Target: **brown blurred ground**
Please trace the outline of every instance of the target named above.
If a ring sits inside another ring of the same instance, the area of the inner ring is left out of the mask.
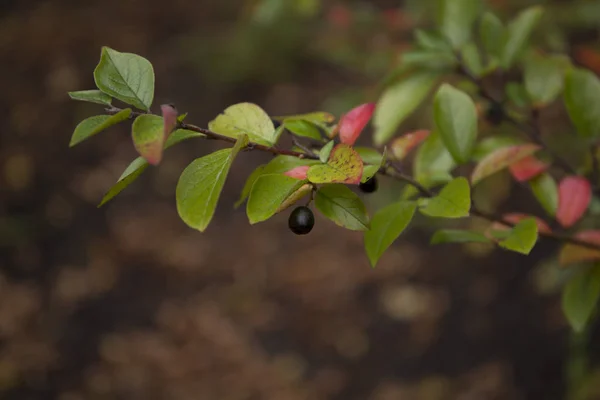
[[[537,294],[530,273],[535,263],[549,255],[553,244],[544,242],[529,259],[499,251],[480,255],[455,246],[428,247],[429,229],[417,227],[390,250],[375,271],[368,267],[360,235],[340,229],[320,217],[311,236],[297,238],[287,230],[285,214],[251,228],[242,210],[231,210],[248,173],[268,156],[243,153],[232,169],[215,219],[205,235],[189,230],[177,217],[173,192],[180,172],[193,158],[220,147],[216,144],[190,141],[170,151],[162,166],[147,173],[106,207],[98,210],[95,206],[135,154],[125,125],[69,150],[68,143],[75,124],[100,109],[68,100],[66,91],[93,88],[92,72],[102,45],[143,55],[153,62],[157,79],[156,104],[172,100],[196,124],[206,123],[228,105],[245,100],[260,104],[271,114],[296,113],[331,106],[336,113],[348,104],[366,99],[376,80],[367,73],[341,68],[308,52],[304,22],[257,41],[251,49],[241,41],[214,45],[244,23],[237,18],[246,12],[242,1],[88,1],[9,1],[0,4],[0,310],[0,390],[6,399],[146,399],[201,400],[316,399],[381,400],[410,399],[563,399],[567,331],[556,296]],[[392,35],[399,50],[411,24],[409,16]],[[237,58],[219,58],[233,52],[248,53]],[[379,1],[373,7],[389,8],[391,2]],[[596,343],[590,351],[596,358],[600,349]]]

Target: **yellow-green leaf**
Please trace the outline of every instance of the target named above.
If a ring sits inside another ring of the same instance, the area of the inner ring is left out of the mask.
[[[275,214],[282,203],[307,182],[280,174],[263,174],[257,178],[252,187],[248,200],[246,211],[250,224],[255,224],[266,220],[270,218]]]
[[[483,179],[504,169],[528,156],[529,156],[540,150],[540,146],[535,144],[524,144],[522,145],[510,146],[501,148],[490,153],[479,162],[473,171],[471,177],[471,181],[472,185],[475,185]]]
[[[339,144],[332,149],[327,164],[318,164],[310,167],[307,174],[309,181],[313,183],[336,183],[359,184],[363,171],[363,162],[359,155],[351,146],[344,144]]]
[[[69,146],[72,147],[98,133],[129,118],[132,109],[127,108],[111,116],[107,115],[100,115],[87,118],[77,125],[71,139]]]
[[[342,184],[328,184],[320,187],[315,196],[315,205],[320,212],[336,224],[347,229],[360,231],[369,229],[369,219],[367,213],[366,208],[360,198],[346,186]]]
[[[420,212],[425,215],[432,217],[455,218],[460,218],[469,216],[470,209],[471,205],[470,188],[468,181],[463,177],[459,177],[454,179],[443,187],[437,196],[429,199],[421,199],[420,204]]]
[[[209,129],[222,135],[235,138],[241,135],[246,134],[252,142],[264,145],[271,146],[275,144],[277,140],[277,132],[271,119],[265,111],[256,104],[248,103],[239,103],[229,107],[221,114],[209,123]]]

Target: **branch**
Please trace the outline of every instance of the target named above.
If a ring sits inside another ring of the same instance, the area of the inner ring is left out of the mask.
[[[434,197],[436,193],[422,185],[418,181],[402,172],[400,168],[392,163],[387,163],[385,166],[379,169],[378,173],[409,184],[413,186],[420,192],[422,196],[430,198]],[[302,159],[319,159],[316,155],[281,149],[250,142],[245,148],[249,150],[257,150],[279,155],[293,156]],[[236,143],[236,139],[194,125],[181,122],[177,124],[177,128],[189,130],[204,134],[209,139],[218,140],[230,143]],[[539,232],[539,236],[555,240],[560,242],[573,244],[595,250],[600,250],[600,245],[589,243],[570,236],[552,233]],[[485,212],[480,210],[473,204],[471,208],[471,214],[478,217],[485,219],[491,222],[497,222],[513,228],[515,224],[505,220],[502,216]],[[122,109],[115,107],[105,109],[107,114],[112,115],[118,113]],[[146,113],[133,111],[130,115],[128,119],[134,119]]]

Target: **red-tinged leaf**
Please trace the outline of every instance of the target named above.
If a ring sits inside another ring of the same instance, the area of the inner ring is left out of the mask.
[[[177,124],[178,120],[178,114],[177,110],[173,105],[167,104],[161,105],[161,110],[163,118],[164,128],[164,140],[166,140],[175,128]]]
[[[549,168],[549,164],[543,162],[536,158],[532,156],[528,156],[513,164],[508,167],[510,171],[515,180],[519,182],[525,182],[530,180],[536,177],[547,170]]]
[[[284,175],[294,178],[298,179],[303,180],[307,179],[307,173],[310,166],[298,166],[284,173]]]
[[[375,108],[375,103],[366,103],[354,108],[341,117],[339,124],[339,133],[341,142],[349,145],[353,145],[371,118]]]
[[[538,228],[538,232],[543,233],[551,233],[551,229],[547,223],[543,220],[537,217],[530,215],[522,213],[509,213],[502,216],[505,221],[512,224],[516,225],[521,221],[528,218],[534,218],[536,222]],[[513,228],[509,226],[499,222],[494,222],[489,229],[495,231],[503,231]]]
[[[132,138],[137,151],[150,165],[158,165],[162,159],[164,140],[164,129],[163,118],[159,116],[150,114],[142,114],[136,118],[132,125]]]
[[[472,185],[474,185],[483,179],[502,170],[519,161],[535,153],[541,148],[539,145],[531,144],[525,144],[523,145],[519,145],[504,147],[492,152],[485,157],[478,163],[473,172],[471,178]]]
[[[564,266],[577,263],[596,260],[600,259],[600,250],[596,250],[573,244],[566,244],[561,250],[559,257],[560,264]],[[592,244],[600,246],[600,230],[588,230],[577,233],[574,237],[582,241]]]
[[[350,146],[346,144],[339,144],[331,150],[327,164],[322,164],[312,165],[307,172],[308,179],[313,183],[334,183],[359,184],[363,173],[363,162],[359,154]]]
[[[556,214],[556,219],[563,227],[567,228],[573,226],[585,213],[590,203],[592,196],[591,186],[588,180],[579,176],[567,176],[559,183],[558,192],[559,197],[558,202],[558,208]]]
[[[418,130],[404,135],[396,139],[391,143],[390,147],[394,156],[397,160],[401,160],[405,158],[409,153],[413,149],[426,139],[429,136],[430,132],[429,130]]]

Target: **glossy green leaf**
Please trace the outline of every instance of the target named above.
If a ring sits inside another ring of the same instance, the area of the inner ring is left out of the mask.
[[[365,165],[363,169],[363,174],[360,181],[361,183],[365,183],[366,182],[374,176],[376,175],[379,170],[380,167],[375,165]]]
[[[71,99],[75,100],[88,102],[100,104],[105,105],[111,105],[112,99],[110,96],[99,90],[85,90],[81,91],[68,92]]]
[[[155,165],[159,164],[162,159],[163,148],[165,139],[164,134],[163,118],[159,116],[150,114],[142,114],[136,118],[132,126],[132,139],[137,152],[151,164]]]
[[[490,243],[491,241],[484,235],[480,233],[471,231],[463,230],[446,229],[444,230],[438,230],[433,236],[430,243],[432,244],[451,243]]]
[[[280,174],[263,174],[257,178],[252,187],[248,200],[246,211],[250,224],[255,224],[266,220],[272,217],[277,211],[284,201],[307,182]]]
[[[419,73],[411,76],[388,87],[383,93],[377,103],[373,117],[374,135],[374,142],[376,146],[380,146],[393,137],[396,131],[402,122],[416,110],[419,105],[423,102],[436,83],[438,78],[438,74],[426,73]]]
[[[594,138],[600,136],[600,79],[591,71],[579,68],[574,68],[569,70],[566,74],[564,90],[564,101],[571,120],[576,128],[579,135],[586,138]]]
[[[550,216],[554,217],[558,208],[558,187],[556,182],[552,176],[548,173],[544,173],[532,179],[528,182],[536,198],[543,208]]]
[[[437,196],[429,199],[421,199],[420,212],[425,215],[432,217],[455,218],[460,218],[469,216],[471,203],[470,188],[469,183],[465,177],[458,177],[453,180],[444,186]]]
[[[271,119],[265,111],[256,104],[248,103],[239,103],[226,108],[223,113],[217,116],[214,120],[209,123],[210,130],[225,136],[236,138],[241,135],[246,134],[252,142],[264,145],[271,146],[275,144],[277,140],[277,132]]]
[[[506,70],[510,69],[519,58],[528,44],[531,34],[541,18],[543,10],[540,6],[533,6],[521,12],[508,24],[506,38],[506,42],[503,51],[501,61],[501,66]]]
[[[335,141],[332,140],[323,146],[319,152],[319,158],[322,163],[327,163],[331,154],[334,144],[335,146]]]
[[[354,147],[354,149],[360,156],[364,164],[370,164],[379,166],[382,162],[383,156],[381,153],[374,149],[366,147]]]
[[[335,121],[335,116],[327,112],[311,112],[313,113],[297,114],[286,116],[275,116],[270,118],[277,121],[292,120],[304,120],[319,123],[329,123]]]
[[[297,136],[306,137],[317,140],[321,140],[322,138],[321,133],[319,129],[316,125],[311,122],[307,120],[297,119],[289,119],[285,120],[283,124],[285,128]]]
[[[482,4],[481,0],[438,0],[438,8],[441,31],[450,42],[455,49],[459,49],[470,40],[472,34],[473,24],[479,14]]]
[[[317,160],[307,159],[301,159],[297,157],[291,156],[287,156],[279,155],[274,158],[265,166],[264,173],[266,174],[283,173],[288,171],[296,167],[302,166],[306,166],[317,165],[321,162]]]
[[[449,175],[449,173],[456,165],[455,161],[444,145],[440,136],[439,132],[434,130],[420,146],[417,151],[414,161],[413,167],[415,178],[421,183],[428,177],[440,175]]]
[[[504,48],[506,40],[506,30],[501,20],[494,14],[490,12],[485,12],[482,17],[480,24],[480,36],[484,48],[488,54],[498,59],[502,56],[502,52]]]
[[[358,184],[363,173],[363,164],[362,160],[358,154],[351,146],[344,144],[337,144],[331,151],[327,164],[320,164],[311,166],[307,173],[309,181],[313,183],[335,183]]]
[[[581,270],[569,280],[563,289],[562,296],[562,308],[565,315],[572,328],[577,332],[583,332],[590,320],[593,313],[597,308],[600,297],[600,265],[594,265],[594,266]]]
[[[330,184],[322,186],[317,190],[315,198],[315,205],[320,212],[326,217],[338,225],[350,230],[361,231],[369,229],[369,218],[365,206],[359,197],[351,190],[346,186],[342,184]]]
[[[240,150],[248,144],[248,138],[245,134],[238,138],[233,148],[223,149],[195,160],[186,167],[179,179],[176,190],[176,200],[178,213],[183,221],[189,226],[202,232],[206,229],[213,217],[223,187],[232,163]]]
[[[260,165],[250,174],[246,181],[241,193],[240,197],[236,203],[234,204],[234,208],[238,208],[247,199],[250,194],[252,187],[256,181],[264,172],[266,165]]]
[[[78,124],[73,133],[69,146],[72,147],[78,144],[92,136],[100,132],[129,118],[132,109],[125,109],[111,116],[107,115],[100,115],[87,118]]]
[[[561,92],[563,88],[564,77],[566,69],[569,65],[569,60],[564,56],[542,56],[535,53],[525,59],[524,68],[524,85],[530,98],[537,107],[544,106],[554,101]]]
[[[470,96],[448,84],[443,84],[439,89],[434,100],[434,117],[436,126],[446,147],[457,163],[464,163],[468,162],[473,151],[477,135],[477,113],[475,105]]]
[[[202,138],[206,136],[201,133],[186,129],[177,129],[169,135],[165,143],[164,148],[165,150],[185,140],[192,138]]]
[[[538,237],[538,227],[535,218],[527,218],[522,220],[515,226],[511,229],[509,235],[503,240],[499,242],[499,246],[506,249],[526,255],[528,255],[535,245]]]
[[[149,61],[138,55],[130,53],[123,53],[104,46],[102,49],[100,61],[94,71],[94,77],[97,87],[103,92],[113,97],[142,110],[148,111],[153,101],[155,81],[154,72],[152,65]]]
[[[372,267],[375,267],[377,263],[383,254],[408,226],[413,218],[416,208],[415,202],[403,201],[388,205],[377,212],[373,217],[371,223],[371,229],[364,233],[364,241],[366,252]]]

